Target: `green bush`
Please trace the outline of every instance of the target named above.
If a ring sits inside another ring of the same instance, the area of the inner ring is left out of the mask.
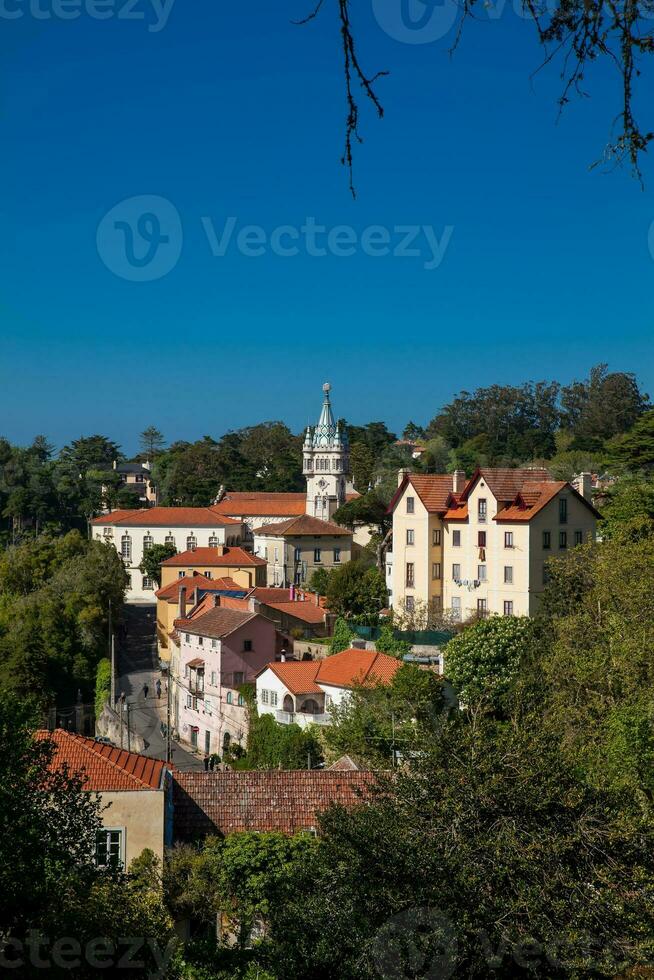
[[[257,769],[275,769],[280,767],[287,770],[307,768],[309,755],[312,767],[322,760],[322,754],[319,742],[310,729],[301,729],[297,724],[279,725],[269,713],[256,717],[251,716],[246,759],[239,760],[238,768]]]
[[[100,715],[106,702],[110,701],[111,683],[111,663],[108,658],[104,658],[99,661],[96,674],[95,703],[95,715],[97,719]]]
[[[452,684],[463,706],[468,707],[483,704],[495,710],[500,710],[504,700],[518,672],[522,652],[528,644],[533,634],[533,621],[526,617],[494,617],[480,620],[449,641],[445,648],[445,676]]]

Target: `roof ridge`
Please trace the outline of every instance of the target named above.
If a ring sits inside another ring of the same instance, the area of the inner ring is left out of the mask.
[[[82,748],[91,755],[101,759],[112,768],[122,773],[137,783],[140,787],[152,790],[151,786],[132,772],[110,759],[103,753],[102,748],[107,743],[97,743],[89,737],[81,735],[77,733],[72,733],[61,730],[65,736],[70,738],[82,746]],[[128,750],[112,745],[110,748],[120,752],[124,752],[128,757],[137,756],[153,761],[150,756],[145,756],[140,753],[134,753]]]

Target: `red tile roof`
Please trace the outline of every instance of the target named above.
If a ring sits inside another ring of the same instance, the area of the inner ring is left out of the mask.
[[[238,525],[242,522],[222,514],[209,507],[154,507],[140,509],[115,511],[111,513],[91,520],[91,525],[107,525],[149,527],[213,527],[229,525]]]
[[[189,576],[185,576],[172,582],[167,586],[158,590],[155,594],[158,599],[176,603],[179,599],[179,589],[185,586],[188,600],[196,588],[213,591],[238,591],[246,595],[248,590],[239,585],[235,580],[229,577],[223,577],[215,579],[209,578],[197,572]]]
[[[320,771],[316,770],[286,771],[273,770],[245,772],[175,772],[173,787],[174,817],[174,835],[176,840],[193,841],[208,835],[227,834],[242,831],[275,831],[291,834],[318,828],[318,815],[333,804],[349,807],[365,803],[365,796],[375,782],[375,773],[362,771]]]
[[[271,669],[291,693],[295,694],[324,693],[315,680],[318,671],[319,663],[314,661],[288,661],[284,662],[274,662],[267,665],[262,670]]]
[[[216,548],[204,547],[199,547],[194,550],[189,550],[178,554],[161,563],[165,567],[185,566],[189,567],[196,566],[214,567],[225,566],[240,566],[265,565],[266,561],[239,547]]]
[[[218,504],[212,506],[212,510],[220,514],[243,516],[279,517],[286,516],[298,516],[306,512],[306,493],[287,493],[241,492],[227,492]]]
[[[262,603],[265,607],[313,625],[319,625],[324,624],[325,620],[326,610],[314,602],[308,600],[302,601],[292,601],[288,600],[284,602],[272,602]]]
[[[329,656],[319,662],[319,667],[316,677],[317,683],[343,687],[351,687],[358,684],[372,685],[378,683],[389,684],[402,664],[400,660],[385,654],[367,650],[349,649]]]
[[[195,616],[191,619],[187,618],[175,620],[174,624],[175,628],[184,629],[192,634],[215,638],[221,638],[231,634],[259,615],[255,613],[220,607],[213,608],[201,615]]]
[[[57,729],[53,732],[39,731],[35,734],[38,739],[52,738],[55,749],[50,765],[51,770],[61,769],[65,764],[71,773],[85,775],[84,789],[91,791],[120,791],[157,790],[162,787],[163,774],[166,767],[165,763],[140,754],[129,752],[84,736],[70,733],[62,729]]]
[[[467,484],[461,496],[461,500],[466,500],[472,490],[480,479],[484,481],[496,499],[501,502],[508,502],[513,500],[520,491],[524,483],[529,482],[543,483],[552,481],[549,471],[544,468],[492,468],[482,467],[477,469]]]
[[[286,521],[265,525],[253,531],[255,535],[287,536],[292,537],[305,535],[312,536],[333,536],[352,537],[351,531],[335,523],[304,514]]]
[[[563,490],[567,489],[593,512],[596,517],[601,518],[600,513],[570,484],[563,481],[549,481],[545,483],[531,482],[525,482],[522,488],[511,503],[498,511],[493,520],[500,522],[528,522]]]
[[[453,489],[453,474],[415,474],[411,473],[405,476],[389,504],[388,513],[392,512],[407,486],[411,485],[428,512],[438,513],[447,510],[448,499]]]

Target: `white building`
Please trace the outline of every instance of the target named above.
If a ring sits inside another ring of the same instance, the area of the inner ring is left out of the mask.
[[[303,447],[303,471],[307,480],[307,495],[306,514],[329,521],[337,509],[345,503],[350,481],[349,443],[347,435],[333,417],[329,395],[331,388],[330,383],[324,383],[323,388],[324,396],[321,414],[315,427],[308,426]]]
[[[142,561],[144,553],[156,544],[169,544],[182,552],[204,547],[234,546],[240,543],[242,532],[242,522],[215,512],[212,508],[155,507],[150,509],[118,510],[91,520],[90,533],[93,538],[111,543],[122,558],[129,577],[129,585],[126,597],[127,602],[155,602],[154,590],[157,584],[141,572],[139,567]]]
[[[331,724],[330,707],[341,705],[356,685],[390,684],[402,663],[395,658],[379,652],[357,649],[350,649],[317,661],[288,661],[269,663],[258,674],[256,680],[257,705],[259,714],[272,714],[279,723],[286,724],[297,723],[301,728],[311,724]]]

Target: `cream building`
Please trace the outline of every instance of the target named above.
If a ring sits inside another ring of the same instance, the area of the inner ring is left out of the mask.
[[[352,532],[336,523],[305,515],[277,524],[270,524],[256,530],[254,540],[255,554],[267,563],[267,586],[280,586],[301,585],[306,584],[315,570],[320,569],[332,570],[351,560],[352,554]]]
[[[398,489],[389,508],[393,513],[392,604],[409,612],[422,606],[460,622],[475,616],[500,615],[534,615],[547,578],[546,559],[595,537],[598,514],[590,500],[569,483],[552,480],[546,470],[529,468],[508,469],[479,468],[469,481],[461,471],[445,475],[412,474],[401,470],[398,476]],[[587,490],[587,481],[582,480],[582,487]]]

